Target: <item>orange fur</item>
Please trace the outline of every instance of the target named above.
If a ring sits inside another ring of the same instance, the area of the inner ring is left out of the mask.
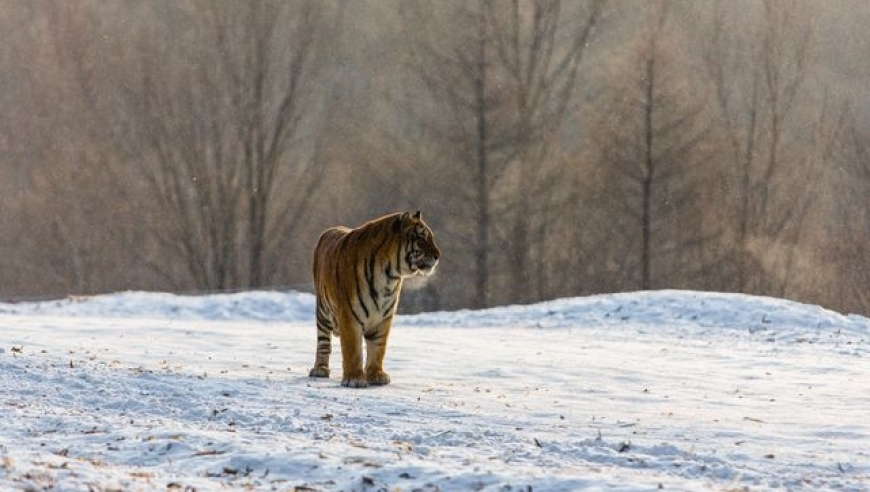
[[[422,220],[419,211],[412,215],[406,212],[383,216],[354,229],[343,227],[330,228],[321,235],[314,252],[313,273],[317,299],[317,347],[314,367],[310,371],[310,377],[328,377],[332,335],[340,337],[343,358],[342,386],[354,387],[389,384],[390,378],[383,368],[387,342],[400,295],[403,279],[416,274],[431,275],[441,255],[431,230]],[[366,360],[363,366],[363,340],[366,345]]]

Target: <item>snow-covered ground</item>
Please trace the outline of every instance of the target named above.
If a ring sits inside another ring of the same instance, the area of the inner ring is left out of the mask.
[[[734,295],[666,291],[569,299],[533,305],[398,317],[386,361],[393,385],[351,390],[339,386],[340,356],[335,342],[332,380],[311,380],[306,375],[314,356],[313,297],[296,293],[252,293],[197,297],[133,293],[33,304],[0,305],[0,490],[380,490],[389,491],[760,490],[764,489],[870,491],[870,320],[780,300]]]

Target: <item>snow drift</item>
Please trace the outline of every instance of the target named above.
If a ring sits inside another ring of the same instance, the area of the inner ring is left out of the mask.
[[[866,491],[870,486],[870,443],[868,346],[870,320],[782,300],[727,294],[662,291],[566,299],[526,306],[400,316],[391,337],[386,366],[394,381],[390,386],[360,390],[341,389],[337,379],[311,380],[305,376],[314,356],[313,296],[299,293],[256,292],[199,297],[130,293],[38,303],[0,305],[0,489],[41,490],[454,490],[827,490]],[[340,372],[340,348],[335,344],[333,371]]]

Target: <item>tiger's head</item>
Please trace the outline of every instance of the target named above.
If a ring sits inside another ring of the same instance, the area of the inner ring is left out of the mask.
[[[420,210],[412,214],[408,212],[403,213],[395,223],[395,230],[401,236],[402,260],[402,270],[406,270],[411,275],[431,275],[437,266],[441,253],[435,242],[434,234],[428,226],[422,219]]]

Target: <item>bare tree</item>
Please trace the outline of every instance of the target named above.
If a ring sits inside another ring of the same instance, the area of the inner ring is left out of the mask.
[[[16,102],[0,133],[16,142],[15,148],[5,152],[5,164],[14,170],[15,177],[6,182],[11,188],[3,195],[16,198],[4,204],[4,213],[14,221],[3,225],[8,230],[15,227],[14,246],[6,249],[11,265],[6,271],[7,278],[19,278],[10,288],[18,295],[54,296],[71,293],[84,294],[134,287],[153,288],[155,282],[128,254],[141,243],[141,233],[134,228],[118,227],[140,203],[126,179],[121,157],[107,141],[104,120],[93,116],[92,106],[104,107],[110,99],[109,94],[101,92],[99,81],[108,77],[109,44],[102,41],[105,25],[97,14],[99,5],[94,2],[81,2],[74,7],[54,2],[34,2],[23,7],[19,14],[31,28],[22,30],[18,39],[9,39],[17,51],[29,53],[29,61],[14,71],[21,80],[16,84]]]
[[[441,147],[451,149],[454,162],[437,165],[455,166],[464,178],[447,183],[473,213],[474,233],[467,237],[474,270],[473,305],[481,307],[489,304],[488,290],[495,279],[489,271],[499,265],[506,273],[505,284],[511,286],[501,297],[513,301],[527,301],[538,297],[543,279],[532,276],[533,236],[542,242],[543,221],[550,212],[542,199],[532,200],[532,196],[549,193],[560,180],[555,167],[543,165],[575,92],[581,58],[605,2],[598,0],[567,7],[555,0],[496,2],[482,0],[474,4],[451,3],[447,14],[426,11],[428,5],[418,4],[406,8],[406,31],[412,41],[413,67],[434,104],[428,136],[438,141]],[[491,257],[494,241],[510,246],[498,249],[498,262]],[[425,20],[434,28],[422,29]],[[442,36],[448,28],[453,36]]]
[[[833,164],[826,167],[831,188],[837,190],[831,211],[826,214],[825,239],[820,260],[826,265],[825,272],[829,274],[828,282],[824,286],[826,296],[822,296],[825,303],[838,309],[866,312],[870,309],[870,296],[866,288],[870,279],[870,270],[866,266],[870,257],[870,209],[866,206],[870,192],[870,147],[867,126],[851,109],[840,109],[839,114],[844,115],[836,141],[837,145],[828,148],[827,161]]]
[[[578,7],[573,10],[557,0],[538,0],[528,4],[514,0],[507,5],[492,3],[492,22],[495,48],[500,69],[507,74],[510,105],[513,111],[509,118],[511,155],[509,165],[514,173],[517,187],[507,197],[506,215],[511,217],[512,225],[508,232],[508,242],[511,246],[511,270],[512,302],[526,302],[540,298],[544,280],[531,273],[543,271],[544,254],[532,255],[541,245],[533,246],[533,242],[542,242],[547,217],[558,216],[556,204],[542,198],[552,194],[565,175],[558,168],[546,166],[554,141],[575,94],[579,70],[583,55],[605,5],[605,0],[597,0],[569,6]]]
[[[598,108],[601,113],[591,129],[606,172],[607,199],[614,230],[626,233],[625,239],[606,241],[624,277],[623,288],[649,289],[674,284],[692,272],[700,273],[706,265],[697,264],[699,252],[716,233],[710,229],[700,206],[704,180],[710,180],[710,170],[707,164],[710,123],[705,117],[706,93],[692,90],[696,85],[689,78],[690,71],[680,71],[675,67],[686,64],[686,54],[677,50],[683,43],[672,40],[666,27],[667,2],[658,2],[651,10],[646,35],[638,40],[621,72],[610,78],[637,82],[630,85],[612,84],[607,99],[610,103]]]
[[[803,221],[812,203],[812,194],[798,193],[792,186],[794,179],[812,173],[806,153],[796,149],[804,144],[795,135],[808,131],[800,124],[799,105],[807,97],[805,89],[811,46],[812,28],[806,4],[795,1],[765,0],[760,6],[761,19],[747,30],[730,24],[720,5],[715,14],[712,40],[707,62],[714,84],[719,113],[739,179],[739,197],[737,207],[737,237],[739,248],[737,288],[741,291],[762,292],[781,296],[787,287],[786,273],[790,270]]]
[[[867,218],[864,211],[867,123],[861,119],[868,78],[863,58],[870,39],[862,29],[870,8],[854,0],[823,6],[803,0],[747,0],[687,2],[649,3],[585,1],[525,0],[344,2],[196,0],[139,2],[37,0],[5,3],[0,11],[2,87],[0,94],[0,208],[3,296],[84,294],[121,289],[204,290],[292,284],[304,288],[315,237],[327,224],[354,224],[378,214],[410,206],[425,210],[445,246],[442,274],[403,305],[414,309],[457,308],[647,287],[705,288],[779,295],[865,312]],[[852,98],[853,120],[843,124],[846,98]]]
[[[141,171],[157,201],[158,212],[148,222],[166,257],[177,258],[186,266],[196,289],[257,288],[272,283],[270,264],[284,256],[276,247],[284,236],[292,234],[325,172],[317,161],[317,147],[308,136],[316,106],[317,48],[325,29],[325,10],[318,1],[290,2],[194,2],[178,5],[161,3],[163,23],[150,32],[150,38],[134,56],[140,67],[139,80],[131,80],[125,97],[130,114],[135,114],[134,134],[125,136],[131,151],[140,153]],[[187,35],[194,39],[181,46],[165,40]],[[164,261],[154,261],[155,269],[164,269]],[[196,16],[196,22],[183,22],[187,16]]]
[[[443,7],[447,13],[428,11],[431,5],[421,3],[405,6],[403,18],[407,34],[412,41],[410,45],[412,68],[435,105],[425,124],[442,150],[441,161],[433,165],[456,174],[441,183],[472,219],[468,232],[456,232],[456,238],[463,238],[464,248],[472,252],[467,262],[474,271],[472,285],[472,306],[485,307],[489,302],[491,236],[493,225],[493,188],[498,175],[504,167],[505,141],[499,137],[504,134],[496,126],[496,113],[505,105],[493,69],[494,52],[490,5],[484,0],[475,3],[453,2]],[[448,25],[455,35],[450,37],[442,36]],[[428,24],[435,27],[420,29]]]

